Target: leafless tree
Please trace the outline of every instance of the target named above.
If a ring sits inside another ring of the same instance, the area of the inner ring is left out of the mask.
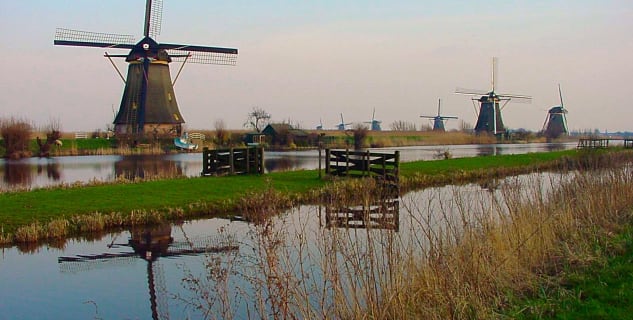
[[[229,132],[226,130],[226,126],[224,121],[221,119],[217,119],[214,124],[215,132],[215,143],[219,146],[225,146],[228,142],[230,138]]]
[[[244,123],[244,127],[251,128],[257,131],[257,132],[261,132],[262,128],[271,120],[271,115],[262,108],[258,107],[253,107],[252,111],[248,115],[246,122]]]
[[[416,127],[415,123],[407,122],[402,120],[398,120],[398,121],[393,122],[390,126],[392,130],[397,131],[416,131]]]

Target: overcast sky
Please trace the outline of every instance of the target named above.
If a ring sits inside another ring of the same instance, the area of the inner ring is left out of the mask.
[[[188,129],[213,129],[216,120],[223,120],[228,128],[240,129],[252,107],[264,108],[277,121],[290,121],[308,129],[316,127],[321,119],[325,128],[335,128],[343,114],[346,122],[370,121],[373,108],[384,129],[397,120],[430,124],[419,116],[436,114],[438,99],[442,99],[442,113],[475,125],[476,116],[470,97],[454,94],[456,87],[489,91],[491,84],[491,59],[498,56],[497,92],[533,96],[532,104],[509,103],[503,111],[504,121],[509,128],[541,129],[549,107],[559,104],[557,85],[561,84],[571,130],[596,129],[614,131],[633,130],[633,1],[456,1],[354,0],[342,1],[164,0],[162,31],[157,40],[163,42],[239,48],[237,66],[186,64],[175,86],[177,100]],[[64,131],[84,131],[107,128],[119,106],[124,84],[104,54],[105,49],[53,46],[55,27],[142,36],[145,0],[63,0],[0,0],[0,69],[0,117],[23,117],[41,126],[53,120],[60,122]],[[172,77],[177,73],[180,63],[171,63]],[[119,58],[117,65],[125,74],[127,65]],[[450,120],[447,129],[458,128],[459,121]],[[128,52],[111,49],[107,53],[119,54]]]

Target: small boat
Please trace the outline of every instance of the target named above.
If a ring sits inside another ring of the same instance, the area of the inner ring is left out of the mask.
[[[185,150],[196,150],[198,149],[198,145],[190,142],[187,131],[180,137],[174,138],[174,145],[178,148]]]

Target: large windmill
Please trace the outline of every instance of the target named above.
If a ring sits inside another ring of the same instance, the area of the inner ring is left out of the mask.
[[[441,113],[441,99],[438,99],[438,109],[437,116],[425,116],[423,115],[419,117],[424,118],[429,118],[434,120],[433,129],[433,131],[439,131],[444,132],[445,130],[444,121],[450,119],[458,119],[458,117],[452,116],[442,116]]]
[[[549,139],[556,139],[562,135],[566,135],[569,133],[567,123],[566,114],[569,112],[564,107],[562,92],[561,88],[559,83],[558,90],[559,88],[560,105],[550,108],[546,117],[542,130],[544,135]]]
[[[378,120],[375,119],[375,107],[373,110],[372,117],[371,121],[364,122],[370,124],[372,132],[373,131],[381,131],[381,125],[382,121]]]
[[[137,43],[133,36],[82,31],[59,28],[56,31],[54,45],[107,48],[130,50],[128,54],[105,54],[111,61],[113,57],[124,58],[129,65],[123,94],[118,112],[114,120],[115,133],[135,135],[141,137],[147,133],[169,133],[173,135],[180,135],[184,121],[177,104],[173,86],[182,68],[178,72],[173,82],[170,74],[169,63],[175,61],[190,62],[204,64],[235,65],[238,49],[179,44],[159,43],[154,39],[160,32],[162,13],[162,0],[146,0],[146,5],[143,38]]]
[[[506,133],[506,129],[503,122],[501,111],[511,99],[520,102],[531,102],[531,96],[511,94],[503,94],[495,92],[496,86],[496,81],[495,74],[497,67],[497,58],[493,56],[492,63],[492,79],[491,83],[492,87],[489,92],[475,90],[457,89],[455,93],[476,96],[480,98],[472,98],[474,105],[476,100],[480,103],[477,122],[475,128],[475,133],[480,134],[485,133],[499,136]],[[499,104],[503,101],[502,105]]]

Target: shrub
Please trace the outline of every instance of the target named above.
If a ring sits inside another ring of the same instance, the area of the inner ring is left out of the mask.
[[[0,135],[2,136],[3,144],[6,150],[5,157],[12,159],[17,159],[31,156],[31,152],[29,150],[29,144],[32,128],[31,124],[24,120],[15,118],[13,118],[0,120]]]

